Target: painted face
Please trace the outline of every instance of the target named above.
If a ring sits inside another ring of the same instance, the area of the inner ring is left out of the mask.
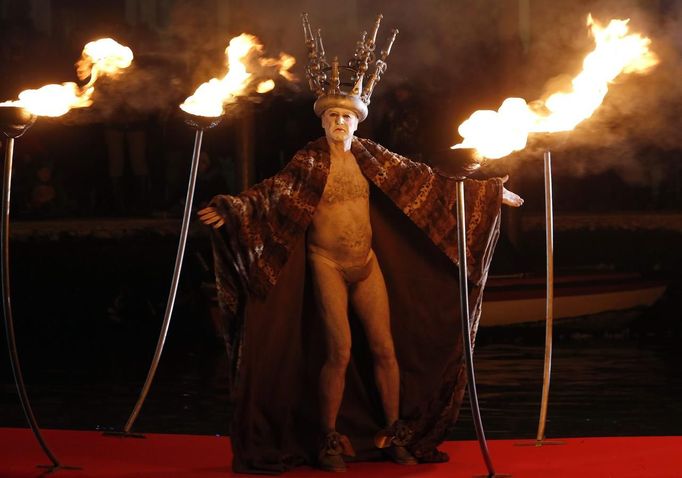
[[[351,139],[358,126],[358,119],[356,113],[349,109],[333,107],[326,110],[323,114],[321,120],[327,139],[335,142],[344,141]]]

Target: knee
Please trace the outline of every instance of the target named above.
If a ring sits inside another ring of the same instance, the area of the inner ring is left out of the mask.
[[[372,352],[373,358],[376,364],[381,366],[382,365],[386,366],[388,365],[392,365],[397,362],[393,342],[387,342],[379,344],[372,346]]]
[[[335,368],[342,369],[346,369],[350,360],[351,354],[351,348],[350,344],[343,344],[330,347],[327,353],[327,364]]]

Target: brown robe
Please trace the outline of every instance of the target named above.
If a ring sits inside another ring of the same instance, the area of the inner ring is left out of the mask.
[[[218,296],[226,319],[234,415],[230,434],[234,453],[233,469],[238,472],[278,473],[302,463],[314,464],[319,439],[318,378],[324,355],[322,321],[316,316],[305,252],[305,234],[323,192],[330,167],[329,149],[324,137],[301,149],[281,172],[237,196],[216,196],[211,203],[225,219],[225,226],[213,234]],[[354,138],[351,150],[370,185],[370,212],[374,249],[385,277],[391,310],[391,323],[400,370],[400,414],[415,432],[409,448],[418,457],[429,455],[444,438],[447,428],[457,416],[466,384],[459,312],[459,301],[455,181],[422,164],[398,155],[369,140]],[[336,430],[349,436],[361,460],[381,457],[372,440],[385,421],[373,377],[370,353],[361,327],[351,311],[352,356]],[[483,289],[499,230],[502,183],[499,178],[483,181],[465,180],[465,191],[472,341],[477,328]]]

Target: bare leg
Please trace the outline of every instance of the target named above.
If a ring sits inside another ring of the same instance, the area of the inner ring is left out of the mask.
[[[373,264],[370,275],[362,281],[353,285],[350,294],[351,302],[355,311],[362,322],[366,333],[373,358],[374,372],[384,411],[387,425],[394,423],[399,417],[399,369],[395,353],[394,345],[390,327],[390,316],[387,292],[383,276],[376,257],[372,257]]]
[[[322,432],[326,433],[335,429],[336,421],[342,400],[345,384],[345,374],[350,359],[351,337],[347,313],[348,292],[346,284],[339,271],[331,266],[312,257],[309,260],[314,276],[314,288],[317,306],[325,326],[326,358],[321,370],[319,389]]]

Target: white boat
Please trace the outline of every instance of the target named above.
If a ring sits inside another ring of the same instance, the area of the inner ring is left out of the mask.
[[[555,276],[553,318],[557,320],[587,316],[609,312],[623,311],[652,306],[664,293],[668,282],[658,279],[647,279],[638,274],[610,273],[599,274]],[[480,327],[512,325],[544,321],[546,316],[546,277],[522,274],[517,275],[495,276],[489,277],[484,294]]]

